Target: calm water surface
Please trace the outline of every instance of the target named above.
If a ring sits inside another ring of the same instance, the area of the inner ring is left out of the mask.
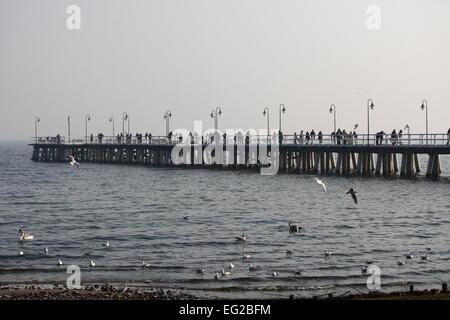
[[[56,266],[59,257],[65,265],[74,264],[81,266],[82,283],[124,284],[144,288],[184,288],[199,296],[226,298],[282,298],[290,295],[305,296],[325,294],[329,292],[368,291],[361,268],[368,260],[381,267],[381,286],[384,291],[404,289],[410,281],[418,288],[432,288],[440,286],[440,280],[450,280],[450,183],[448,178],[432,181],[422,178],[411,180],[402,179],[322,177],[329,189],[326,194],[310,175],[281,174],[274,176],[261,176],[255,172],[148,168],[139,166],[104,165],[83,163],[79,170],[67,164],[37,163],[30,161],[32,149],[24,143],[2,143],[0,147],[0,283],[15,283],[37,281],[42,283],[65,282],[67,276],[65,267]],[[426,246],[432,246],[428,262],[415,258],[399,268],[396,262],[410,252],[424,255]],[[232,274],[219,280],[212,279],[222,266],[227,267],[230,262],[236,264]],[[21,224],[26,225],[25,231],[34,234],[36,240],[23,243],[19,241],[18,229]],[[357,208],[345,191],[352,186],[358,190],[360,203]],[[290,233],[287,225],[290,220],[305,226],[301,233]],[[443,176],[450,176],[450,159],[442,157]],[[249,234],[246,243],[236,242],[234,237],[243,233]],[[248,262],[261,268],[249,273]],[[141,268],[142,260],[154,266],[145,270]],[[207,267],[204,276],[195,272],[202,266]],[[325,249],[333,251],[334,255],[325,258],[323,253]],[[294,270],[304,270],[302,277],[294,277]],[[92,271],[89,267],[90,259],[98,265]],[[243,253],[251,254],[251,260],[242,260]],[[291,257],[286,256],[286,249],[294,250]],[[108,249],[101,245],[108,240],[111,244]],[[277,271],[278,277],[272,277],[272,271]],[[46,246],[50,254],[43,254]],[[427,159],[423,156],[423,168]]]

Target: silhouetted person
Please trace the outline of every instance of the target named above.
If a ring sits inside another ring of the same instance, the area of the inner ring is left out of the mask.
[[[323,138],[323,136],[322,131],[319,131],[318,136],[319,144],[322,144]]]

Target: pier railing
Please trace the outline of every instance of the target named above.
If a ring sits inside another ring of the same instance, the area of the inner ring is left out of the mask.
[[[441,146],[450,144],[450,136],[446,133],[412,134],[392,135],[394,134],[341,134],[333,135],[329,134],[317,135],[292,134],[280,136],[276,134],[270,135],[251,135],[249,138],[244,133],[234,136],[220,136],[219,143],[236,144],[269,144],[296,145],[343,145],[369,145],[398,146],[402,145],[411,146]],[[101,137],[68,139],[65,137],[31,137],[31,144],[55,144],[78,145],[86,144],[127,145],[173,145],[182,142],[181,137],[174,135],[170,137],[165,136],[137,137],[119,137],[107,136]],[[199,136],[195,135],[190,137],[191,143],[196,144],[207,144],[214,143],[214,136]]]

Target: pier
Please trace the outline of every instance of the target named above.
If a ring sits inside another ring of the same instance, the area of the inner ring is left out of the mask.
[[[425,173],[426,177],[437,178],[441,175],[440,155],[450,155],[450,146],[447,134],[409,134],[393,139],[390,134],[363,135],[338,137],[334,135],[323,135],[320,140],[317,138],[308,140],[298,135],[247,136],[243,135],[216,139],[217,144],[213,143],[211,137],[190,137],[188,143],[183,139],[183,150],[187,150],[183,156],[186,160],[183,164],[174,164],[171,158],[173,146],[181,144],[181,138],[174,136],[156,136],[146,139],[132,137],[124,141],[115,137],[96,138],[89,141],[85,138],[68,141],[63,137],[34,137],[30,144],[33,148],[32,160],[39,162],[66,162],[69,155],[81,163],[86,162],[112,164],[129,164],[159,167],[212,168],[224,169],[257,170],[263,163],[259,150],[263,149],[270,156],[273,146],[277,146],[277,155],[273,152],[272,156],[276,156],[279,172],[313,174],[333,174],[347,176],[358,176],[411,177]],[[199,152],[202,156],[208,150],[222,150],[223,161],[206,162],[202,157],[198,162]],[[428,156],[427,167],[421,168],[419,156]]]

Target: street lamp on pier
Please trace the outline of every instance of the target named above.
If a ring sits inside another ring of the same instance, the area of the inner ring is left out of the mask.
[[[39,116],[36,116],[35,119],[35,141],[36,145],[38,141],[38,125],[40,121],[40,120]]]
[[[269,108],[265,107],[263,112],[263,116],[267,116],[267,144],[269,144],[270,128],[270,119]]]
[[[336,133],[336,108],[335,104],[331,104],[329,111],[329,112],[334,114],[334,133]]]
[[[370,142],[370,109],[374,110],[374,105],[373,98],[372,100],[371,98],[367,100],[367,131],[367,143],[369,146]]]
[[[164,116],[164,118],[166,121],[166,138],[169,134],[170,130],[170,119],[172,116],[172,112],[169,110],[167,110]]]
[[[426,114],[426,142],[428,145],[428,102],[425,98],[422,102],[421,109],[424,110],[425,108]]]
[[[88,140],[88,123],[91,119],[90,113],[89,115],[88,113],[85,118],[85,132],[86,144]]]
[[[279,128],[280,132],[282,130],[281,127],[281,121],[282,113],[286,113],[286,109],[284,104],[280,104],[279,109]]]
[[[129,132],[129,117],[127,113],[125,111],[122,116],[122,135],[125,136],[124,124],[127,119],[128,121],[128,134]]]
[[[211,111],[210,116],[212,118],[214,118],[215,131],[216,130],[218,129],[218,117],[222,115],[222,111],[220,107],[215,108],[217,109]]]
[[[115,133],[115,120],[113,116],[111,114],[109,121],[111,124],[112,122],[112,135],[114,139]]]

